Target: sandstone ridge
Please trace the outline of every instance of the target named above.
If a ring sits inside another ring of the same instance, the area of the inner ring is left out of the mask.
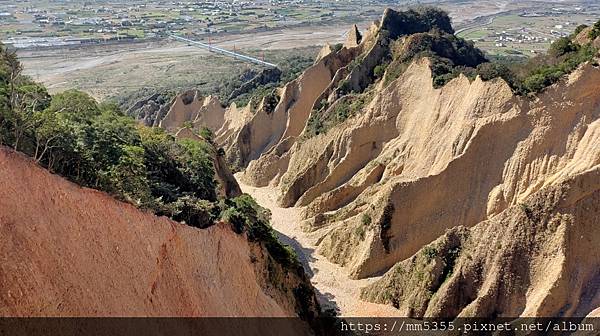
[[[484,56],[457,41],[448,18],[422,20],[421,13],[389,10],[362,35],[354,25],[344,46],[324,47],[314,64],[295,80],[280,88],[274,97],[264,97],[256,109],[227,107],[223,125],[216,132],[216,142],[225,148],[227,159],[244,172],[239,177],[247,184],[257,187],[271,186],[277,190],[279,206],[300,208],[303,212],[302,228],[317,237],[317,252],[344,268],[356,280],[385,274],[381,280],[363,291],[363,299],[396,306],[402,314],[413,316],[585,316],[598,306],[598,269],[600,258],[597,253],[583,254],[600,235],[597,229],[600,152],[600,73],[597,59],[580,64],[576,69],[539,93],[519,96],[509,82],[499,78],[488,80],[462,74],[445,78],[436,73],[441,52],[450,58],[470,49],[472,53],[454,65],[476,68]],[[420,46],[428,43],[431,51],[445,45],[439,53],[418,58]],[[594,45],[597,41],[586,40],[587,29],[574,38],[575,43]],[[420,24],[398,25],[415,16]]]

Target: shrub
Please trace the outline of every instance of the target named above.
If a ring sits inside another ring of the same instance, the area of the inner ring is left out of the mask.
[[[361,220],[361,223],[365,226],[366,226],[370,225],[372,220],[370,215],[366,213],[363,213]]]
[[[582,63],[592,60],[596,54],[598,50],[590,44],[582,46],[574,44],[570,38],[561,38],[552,44],[547,55],[542,55],[535,57],[524,63],[513,63],[510,67],[496,62],[492,63],[485,63],[478,66],[476,70],[483,80],[487,80],[498,77],[503,78],[511,87],[516,94],[524,95],[538,93],[542,91],[547,87],[557,82],[565,75],[573,71]]]
[[[569,52],[559,57],[555,56],[549,59],[533,60],[528,64],[529,70],[523,76],[521,80],[522,86],[519,88],[522,93],[535,93],[540,92],[547,87],[557,82],[562,76],[571,72],[577,68],[582,63],[592,60],[598,50],[589,44],[584,46],[576,48],[576,51]]]
[[[393,203],[388,203],[384,208],[379,224],[380,228],[380,238],[383,246],[386,252],[389,251],[390,246],[389,245],[391,237],[389,231],[391,228],[391,224],[393,216],[394,210],[395,209]]]
[[[249,240],[264,244],[269,253],[278,263],[287,268],[294,268],[301,267],[298,261],[295,251],[288,246],[284,245],[279,241],[275,232],[269,224],[270,218],[270,211],[259,206],[253,198],[246,193],[230,200],[225,200],[222,205],[223,210],[220,217],[225,221],[231,223],[237,233],[246,232]]]
[[[381,24],[382,28],[389,32],[389,38],[394,39],[400,36],[422,32],[426,32],[436,28],[449,34],[455,33],[451,24],[451,20],[447,13],[435,7],[422,6],[400,12],[391,10],[386,12],[387,14],[384,18]]]
[[[214,134],[212,130],[207,127],[202,127],[199,131],[199,135],[206,140],[210,141],[211,143],[214,139]]]
[[[307,122],[307,133],[310,137],[311,136],[317,135],[325,133],[326,130],[324,125],[322,121],[319,116],[315,113],[311,113],[311,114]]]
[[[346,120],[350,115],[350,106],[347,102],[346,100],[339,100],[338,103],[333,106],[333,115],[334,115],[337,122],[342,122]]]
[[[352,90],[352,84],[349,80],[345,79],[343,80],[341,80],[338,85],[338,92],[340,95],[344,95],[349,94]]]
[[[553,43],[552,43],[548,51],[549,54],[554,57],[558,57],[563,55],[567,53],[573,52],[577,50],[577,48],[569,38],[565,37],[562,37],[558,39]]]
[[[600,20],[593,25],[592,29],[589,33],[589,37],[592,41],[599,37],[600,35]]]
[[[424,255],[428,262],[429,261],[433,260],[438,254],[438,250],[435,248],[431,246],[425,246],[422,251],[423,257]]]
[[[267,114],[273,113],[280,100],[280,98],[277,93],[276,89],[273,89],[271,92],[264,97],[264,109]]]
[[[384,78],[384,85],[387,85],[386,86],[399,77],[405,71],[408,66],[408,62],[405,62],[399,59],[397,59],[390,63],[390,64],[386,69],[385,75]]]
[[[448,280],[451,276],[453,274],[456,261],[459,257],[461,252],[461,248],[462,247],[458,246],[456,247],[450,248],[446,253],[443,258],[444,264],[444,268],[442,271],[441,277],[445,280],[444,281]]]
[[[185,196],[179,198],[173,205],[172,209],[173,213],[171,217],[177,221],[183,222],[189,225],[200,228],[205,228],[213,224],[218,214],[217,209],[214,203],[207,200],[203,200],[192,196]]]
[[[306,284],[302,283],[297,287],[293,289],[293,293],[296,300],[295,310],[300,318],[304,320],[309,320],[315,317],[311,313],[311,308],[315,299],[314,292],[310,286]]]
[[[357,235],[361,240],[364,239],[365,233],[366,233],[365,228],[364,226],[357,226],[354,231],[355,235]]]
[[[235,208],[227,208],[222,212],[221,217],[223,221],[230,223],[233,227],[235,232],[239,234],[243,232],[246,224],[246,219],[244,215],[240,211]]]
[[[384,75],[387,67],[387,64],[382,64],[375,66],[375,68],[373,70],[374,77],[378,79],[383,78]]]
[[[327,101],[323,99],[312,111],[307,123],[307,135],[312,136],[324,133],[330,128],[341,123],[360,112],[374,97],[373,91],[368,91],[361,94],[350,94],[343,97],[338,100],[332,105],[331,109],[327,110]]]
[[[327,99],[321,99],[315,106],[314,110],[316,111],[320,111],[326,109],[328,107],[328,103]]]
[[[483,63],[477,66],[476,71],[477,75],[481,76],[481,79],[485,81],[500,77],[505,78],[509,78],[512,74],[509,68],[505,65],[491,62],[486,62],[488,63]]]
[[[580,24],[582,25],[577,26],[573,33],[570,36],[571,39],[575,38],[582,31],[588,27],[588,26],[584,24]]]
[[[432,31],[421,33],[416,33],[407,38],[404,43],[395,42],[391,47],[392,56],[391,54],[392,61],[387,68],[385,72],[384,85],[388,84],[399,77],[413,60],[425,57],[430,58],[434,87],[440,87],[444,85],[452,79],[458,76],[462,73],[470,77],[475,77],[475,67],[488,62],[483,52],[474,46],[472,42],[459,38],[440,29],[433,29]]]

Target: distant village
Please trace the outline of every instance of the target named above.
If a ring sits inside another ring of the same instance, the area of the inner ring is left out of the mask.
[[[504,22],[497,24],[493,21],[499,17],[490,16],[485,22],[462,29],[463,36],[467,37],[475,31],[480,36],[470,38],[480,46],[502,50],[509,54],[520,54],[524,52],[535,54],[545,51],[549,45],[559,38],[568,36],[581,24],[592,25],[600,14],[600,7],[575,7],[554,7],[532,11],[514,11],[506,15],[518,16],[518,20],[514,19],[509,23]]]
[[[56,8],[41,8],[25,4],[7,6],[0,15],[0,28],[4,34],[1,37],[4,43],[11,44],[18,48],[52,46],[140,39],[150,39],[162,36],[167,32],[197,35],[226,33],[250,29],[259,30],[282,26],[330,20],[336,16],[336,9],[346,12],[353,7],[346,4],[338,4],[334,1],[296,0],[271,0],[269,1],[207,1],[179,2],[159,1],[155,2],[137,1],[110,2],[100,6],[89,2],[77,2],[70,8],[64,8],[57,5]],[[372,1],[374,6],[379,1]],[[11,26],[16,28],[11,31]]]
[[[164,37],[167,33],[190,36],[201,39],[208,35],[260,31],[305,24],[331,23],[336,20],[354,20],[356,16],[377,18],[390,1],[382,0],[356,1],[321,0],[187,1],[183,2],[165,1],[119,1],[93,2],[76,0],[69,2],[48,2],[45,8],[34,4],[40,1],[24,0],[4,7],[0,13],[0,41],[18,48],[50,47],[139,40],[145,41]],[[502,26],[492,25],[494,16],[490,16],[489,22],[472,26],[483,33],[471,39],[485,47],[526,51],[536,53],[543,50],[557,38],[568,35],[578,24],[594,22],[591,15],[588,19],[568,20],[570,16],[585,12],[589,14],[597,13],[598,8],[568,7],[543,8],[533,11],[519,11],[520,23]],[[529,19],[556,18],[555,22],[549,26],[541,28],[523,24]]]

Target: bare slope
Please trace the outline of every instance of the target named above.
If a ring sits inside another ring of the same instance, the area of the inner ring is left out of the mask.
[[[305,282],[298,275],[285,271],[275,264],[262,247],[233,232],[228,224],[222,223],[201,230],[142,212],[132,206],[115,200],[104,193],[80,187],[42,169],[20,154],[0,149],[0,233],[3,238],[0,243],[0,315],[5,316],[295,316],[302,304],[294,295],[294,289]],[[315,306],[307,308],[314,312]]]
[[[379,281],[363,290],[362,298],[375,302],[390,304],[400,309],[401,314],[413,317],[433,316],[438,317],[471,316],[489,317],[504,316],[584,316],[600,305],[600,255],[595,242],[600,236],[598,221],[600,214],[600,170],[598,166],[558,185],[544,188],[530,196],[524,203],[512,206],[501,213],[469,229],[461,226],[450,229],[442,236],[409,258],[396,265]]]
[[[459,225],[472,226],[518,202],[544,186],[599,164],[596,127],[598,123],[600,98],[600,70],[588,64],[533,99],[515,96],[505,82],[499,79],[485,82],[480,79],[470,81],[462,75],[440,88],[434,88],[427,58],[412,63],[398,78],[387,85],[380,81],[374,89],[373,98],[354,116],[316,136],[306,136],[307,129],[295,142],[280,143],[276,150],[267,151],[249,165],[244,174],[245,181],[258,186],[269,184],[277,186],[280,192],[279,203],[283,206],[308,206],[305,215],[307,228],[322,232],[319,250],[333,261],[348,268],[356,278],[380,274],[399,261],[411,256],[422,246],[434,240],[447,229]]]

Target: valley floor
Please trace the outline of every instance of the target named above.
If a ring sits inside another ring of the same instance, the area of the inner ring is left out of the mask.
[[[317,291],[318,298],[323,310],[330,309],[335,309],[339,316],[349,317],[354,316],[396,316],[399,312],[390,306],[365,302],[359,299],[360,289],[378,279],[374,278],[355,280],[349,278],[346,271],[337,265],[330,262],[323,256],[316,252],[316,247],[314,243],[317,239],[314,233],[307,233],[300,230],[301,214],[302,208],[293,207],[289,208],[282,208],[277,205],[277,189],[270,187],[257,188],[244,184],[238,177],[238,181],[243,192],[252,195],[260,205],[271,210],[273,227],[279,234],[282,242],[293,247]]]

